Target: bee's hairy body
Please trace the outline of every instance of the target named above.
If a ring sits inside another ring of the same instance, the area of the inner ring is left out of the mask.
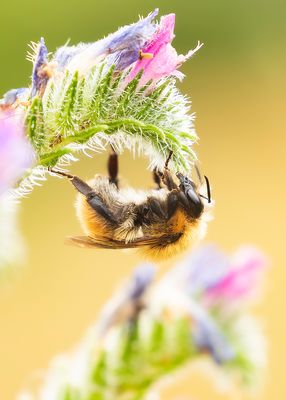
[[[114,221],[106,219],[96,212],[88,202],[85,196],[79,193],[76,203],[77,215],[79,219],[83,230],[86,236],[96,239],[101,237],[114,243],[115,247],[120,241],[128,247],[138,240],[138,247],[147,257],[155,259],[162,258],[167,258],[176,254],[186,249],[202,235],[202,229],[205,224],[203,218],[193,218],[180,206],[168,209],[168,198],[171,192],[164,188],[158,190],[140,191],[129,188],[119,190],[115,185],[110,183],[108,177],[96,176],[94,180],[87,182],[100,197],[102,201],[112,213],[114,217]],[[156,213],[151,209],[154,204],[161,209]],[[143,244],[146,237],[150,238],[150,243]],[[140,246],[140,238],[142,241],[142,246]]]
[[[164,173],[154,172],[154,180],[159,189],[144,191],[131,188],[118,188],[118,161],[117,156],[114,152],[109,158],[108,168],[109,176],[105,177],[98,175],[92,180],[87,183],[75,176],[58,171],[50,171],[68,177],[79,193],[76,203],[77,215],[86,236],[70,237],[71,241],[78,246],[85,247],[112,249],[136,248],[143,252],[148,258],[155,259],[169,258],[187,248],[204,234],[206,224],[205,213],[205,206],[202,200],[204,196],[199,193],[193,181],[179,173],[174,177],[167,168],[167,161]],[[210,192],[208,198],[210,203]]]

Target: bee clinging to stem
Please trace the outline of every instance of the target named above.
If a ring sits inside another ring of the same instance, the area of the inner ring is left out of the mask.
[[[50,172],[67,177],[79,193],[76,204],[77,215],[86,236],[79,236],[68,238],[71,243],[82,247],[112,249],[138,248],[150,259],[162,259],[170,257],[187,248],[195,241],[202,236],[206,222],[204,216],[207,204],[211,202],[210,185],[206,176],[207,197],[200,193],[195,183],[189,178],[181,173],[174,175],[170,172],[168,165],[172,155],[172,151],[167,159],[163,171],[154,171],[153,176],[157,189],[143,191],[130,188],[120,188],[118,177],[118,156],[113,150],[108,159],[108,177],[97,175],[93,180],[86,182],[74,175],[55,170],[51,168]],[[202,179],[197,168],[201,188],[203,185]]]

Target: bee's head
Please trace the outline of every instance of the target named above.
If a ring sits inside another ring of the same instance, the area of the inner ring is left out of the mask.
[[[199,218],[202,213],[204,209],[204,205],[202,200],[201,197],[202,197],[198,192],[198,190],[196,184],[186,176],[180,173],[177,173],[176,175],[180,182],[179,186],[181,190],[185,195],[187,199],[190,208],[191,216],[194,218]]]

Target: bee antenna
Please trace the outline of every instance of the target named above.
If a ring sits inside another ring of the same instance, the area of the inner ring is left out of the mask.
[[[173,151],[171,150],[166,160],[165,165],[165,169],[168,169],[168,165],[172,157],[173,153]]]
[[[201,185],[203,183],[201,174],[198,166],[197,163],[193,166],[195,166],[195,168],[198,178],[200,182]]]
[[[204,176],[206,183],[207,189],[207,193],[208,203],[211,203],[211,192],[209,180],[207,177],[208,176]]]

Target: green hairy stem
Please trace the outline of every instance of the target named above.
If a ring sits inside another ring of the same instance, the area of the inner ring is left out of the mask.
[[[43,97],[38,96],[32,99],[26,111],[26,131],[36,153],[36,163],[34,167],[20,183],[19,191],[29,190],[29,186],[33,186],[33,182],[45,173],[48,167],[60,166],[74,160],[75,154],[80,151],[104,151],[110,144],[119,154],[126,148],[149,157],[152,168],[161,167],[171,151],[173,152],[171,168],[182,171],[188,171],[192,162],[197,158],[191,147],[198,140],[192,124],[193,116],[189,114],[189,101],[176,89],[174,78],[165,78],[156,83],[151,81],[140,87],[141,72],[131,81],[127,83],[128,72],[115,72],[114,66],[108,67],[102,62],[84,76],[66,71],[64,76],[50,78]]]

